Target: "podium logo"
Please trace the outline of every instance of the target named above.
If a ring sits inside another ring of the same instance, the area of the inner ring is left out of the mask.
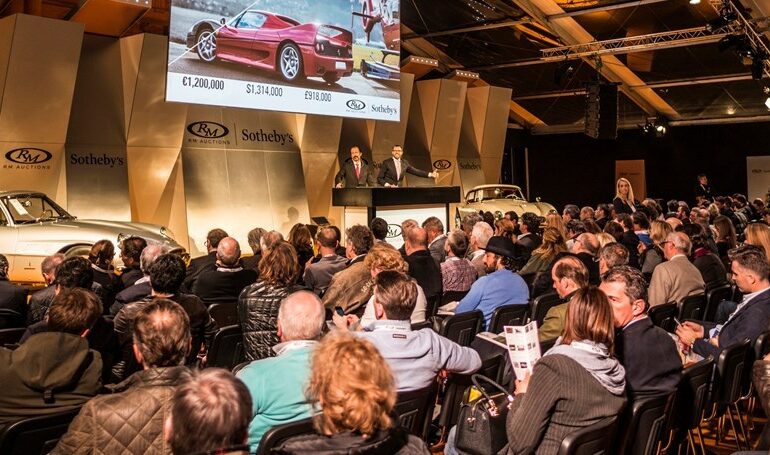
[[[216,122],[206,121],[201,121],[197,122],[193,122],[187,126],[187,131],[191,134],[198,137],[206,139],[214,139],[221,138],[229,134],[229,129],[225,126]]]
[[[5,155],[6,159],[14,163],[27,165],[44,163],[52,159],[52,154],[46,150],[35,148],[20,148],[9,151]]]
[[[366,106],[366,105],[363,101],[356,99],[351,99],[346,102],[347,107],[353,110],[358,111],[363,110]]]
[[[435,169],[442,170],[446,170],[450,169],[452,165],[450,161],[444,159],[440,159],[433,162],[433,166]]]
[[[396,238],[401,236],[402,234],[402,229],[400,225],[396,224],[388,224],[387,237],[385,238]]]

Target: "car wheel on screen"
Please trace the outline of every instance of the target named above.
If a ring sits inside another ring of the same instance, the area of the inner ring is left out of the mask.
[[[290,43],[283,46],[280,51],[278,59],[278,66],[282,77],[289,82],[293,82],[304,78],[302,58],[299,49],[296,45]]]
[[[196,52],[200,59],[206,62],[213,62],[216,58],[216,35],[211,29],[206,29],[197,34],[196,47]]]
[[[328,83],[329,84],[333,84],[340,80],[341,76],[336,73],[325,73],[323,76],[324,81]]]

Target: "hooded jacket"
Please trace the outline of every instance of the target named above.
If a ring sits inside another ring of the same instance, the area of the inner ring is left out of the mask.
[[[32,335],[25,343],[15,350],[0,348],[0,426],[27,417],[53,414],[78,408],[95,395],[101,388],[102,361],[99,352],[89,349],[88,341],[80,336],[59,332],[46,332]]]

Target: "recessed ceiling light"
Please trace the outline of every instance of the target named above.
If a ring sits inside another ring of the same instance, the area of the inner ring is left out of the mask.
[[[726,111],[727,114],[730,115],[734,115],[736,111],[736,110],[733,106],[729,106]]]

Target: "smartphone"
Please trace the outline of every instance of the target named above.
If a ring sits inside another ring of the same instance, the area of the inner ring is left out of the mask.
[[[677,325],[678,326],[682,326],[682,324],[675,316],[673,319],[674,321]]]
[[[340,317],[344,317],[345,315],[345,313],[342,307],[338,306],[336,306],[334,310]]]

